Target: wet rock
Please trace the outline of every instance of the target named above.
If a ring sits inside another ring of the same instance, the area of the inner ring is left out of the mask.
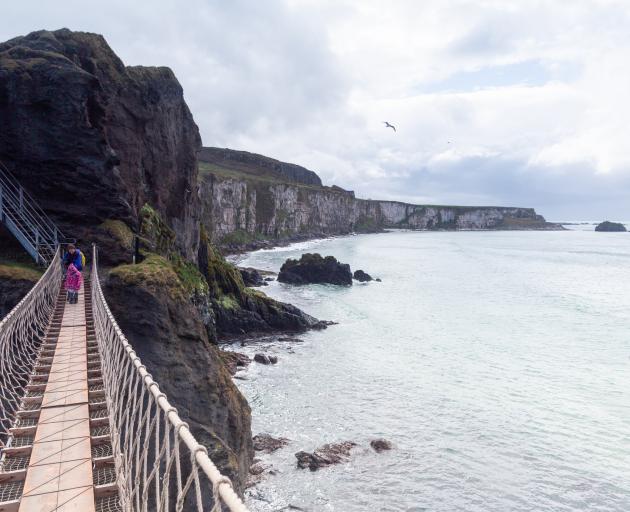
[[[275,280],[275,279],[271,277],[268,277],[264,278],[264,281],[267,282],[271,282]]]
[[[277,364],[278,362],[278,357],[273,355],[269,355],[271,356],[268,356],[269,362],[272,364]]]
[[[341,443],[331,444],[327,444],[317,449],[312,453],[301,451],[296,453],[297,465],[298,469],[309,469],[315,471],[321,468],[346,462],[349,458],[351,450],[357,445],[353,442],[347,441]]]
[[[314,330],[321,330],[325,329],[329,326],[334,325],[338,325],[338,322],[325,320],[320,320],[310,328]]]
[[[627,230],[623,224],[614,222],[605,221],[595,226],[595,231],[602,232],[626,232]]]
[[[255,460],[249,470],[250,474],[245,487],[249,488],[258,484],[264,480],[265,476],[269,475],[273,475],[277,474],[272,465],[265,463],[259,460]]]
[[[238,370],[247,367],[251,363],[251,359],[245,354],[237,352],[229,351],[222,351],[221,356],[231,375],[235,375]]]
[[[323,257],[317,253],[305,253],[299,260],[293,259],[288,259],[282,266],[277,280],[284,283],[301,285],[313,283],[341,285],[352,285],[352,273],[349,265],[339,262],[332,256]]]
[[[260,433],[253,437],[253,442],[254,450],[266,453],[272,453],[285,446],[289,443],[289,439],[281,437],[276,438],[266,433]]]
[[[376,278],[375,281],[377,282],[381,282],[383,281],[379,278]]]
[[[392,449],[392,444],[391,442],[381,438],[377,439],[375,439],[370,442],[370,446],[378,453]]]
[[[280,337],[279,336],[278,341],[282,342],[299,343],[303,343],[303,340],[299,338],[295,337]]]
[[[264,354],[260,353],[256,353],[254,357],[254,361],[261,364],[267,365],[271,364],[271,362],[268,356]]]
[[[353,275],[354,279],[360,282],[368,282],[373,280],[373,278],[368,274],[362,270],[356,270]]]
[[[250,287],[255,287],[266,286],[267,284],[258,270],[250,267],[246,268],[238,267],[245,286]]]

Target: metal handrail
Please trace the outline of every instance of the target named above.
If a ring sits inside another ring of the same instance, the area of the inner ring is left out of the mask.
[[[13,186],[13,188],[17,190],[22,189],[23,197],[27,200],[26,202],[34,211],[40,219],[42,219],[51,231],[58,230],[57,226],[43,210],[35,199],[21,186],[15,186],[15,183],[20,183],[1,161],[0,163],[0,179]]]
[[[59,229],[28,192],[20,185],[18,181],[0,161],[0,222],[4,222],[31,256],[39,263],[50,263],[53,259],[56,248],[65,238]]]

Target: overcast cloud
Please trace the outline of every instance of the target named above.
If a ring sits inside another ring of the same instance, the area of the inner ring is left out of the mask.
[[[191,0],[23,1],[3,5],[0,39],[4,40],[36,30],[65,27],[102,33],[125,64],[166,65],[175,70],[206,145],[244,149],[304,165],[318,172],[324,181],[355,190],[359,196],[427,203],[533,206],[549,219],[630,219],[630,2],[626,0],[520,1],[488,0],[391,1],[361,0]],[[381,124],[385,119],[398,127],[396,133]]]

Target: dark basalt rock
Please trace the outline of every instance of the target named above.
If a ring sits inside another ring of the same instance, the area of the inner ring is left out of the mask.
[[[253,287],[268,286],[266,281],[262,276],[257,269],[253,268],[246,268],[238,267],[245,286]]]
[[[379,439],[375,439],[370,442],[370,446],[378,453],[392,449],[392,443],[384,439],[380,438]]]
[[[138,229],[140,208],[149,202],[176,232],[178,248],[189,258],[195,257],[199,236],[199,200],[197,196],[197,151],[201,144],[198,129],[184,100],[182,88],[169,67],[124,66],[101,35],[62,29],[55,31],[38,31],[0,44],[0,159],[67,235],[88,247],[91,241],[112,244],[116,239],[98,226],[108,221],[121,221],[133,231]],[[131,249],[123,244],[100,253],[102,264],[131,262]]]
[[[623,224],[609,221],[605,221],[596,226],[595,231],[602,232],[626,232],[627,230]]]
[[[338,262],[333,256],[322,257],[319,253],[305,253],[299,260],[293,259],[288,259],[282,266],[278,277],[278,281],[285,283],[301,285],[313,283],[341,285],[352,285],[352,276],[350,265]]]
[[[235,375],[238,370],[247,367],[251,363],[251,359],[245,354],[237,352],[229,351],[222,351],[221,356],[231,375]]]
[[[368,282],[373,280],[373,278],[368,274],[362,270],[356,270],[353,275],[354,279],[360,282]]]
[[[347,441],[342,443],[332,444],[327,444],[317,449],[312,453],[301,451],[296,453],[297,465],[298,469],[309,469],[315,471],[321,468],[340,463],[346,462],[349,458],[351,450],[357,445],[353,442]]]
[[[264,354],[260,353],[256,353],[254,357],[254,361],[261,364],[266,365],[272,364],[268,356]]]
[[[247,480],[254,451],[251,436],[251,409],[234,383],[218,347],[209,342],[208,336],[197,309],[188,299],[186,292],[177,275],[164,259],[164,264],[147,263],[117,267],[104,276],[104,293],[114,316],[137,353],[173,404],[177,406],[180,415],[189,425],[197,440],[208,448],[209,454],[219,469],[231,479],[240,492]]]
[[[263,452],[268,453],[272,453],[285,446],[289,443],[289,439],[281,437],[276,438],[266,433],[260,433],[253,437],[253,442],[254,450]]]
[[[257,353],[254,357],[254,361],[265,365],[273,364],[277,364],[278,360],[277,356],[263,354],[261,353]]]

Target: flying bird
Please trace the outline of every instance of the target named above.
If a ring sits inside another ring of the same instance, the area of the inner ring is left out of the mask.
[[[392,125],[389,123],[385,121],[382,123],[384,123],[386,127],[391,128],[396,132],[396,128]]]

